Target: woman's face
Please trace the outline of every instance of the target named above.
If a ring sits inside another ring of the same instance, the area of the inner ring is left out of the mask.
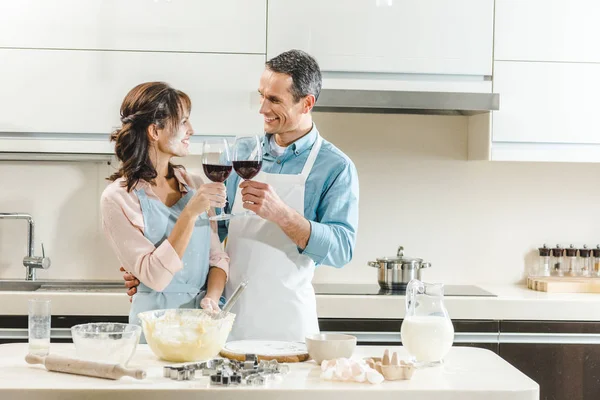
[[[177,157],[182,157],[189,154],[189,139],[192,134],[193,136],[193,130],[189,118],[189,113],[186,112],[176,126],[172,128],[168,126],[163,129],[158,130],[158,140],[157,144],[158,150],[165,154]]]

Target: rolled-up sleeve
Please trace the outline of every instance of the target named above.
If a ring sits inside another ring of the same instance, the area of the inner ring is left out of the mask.
[[[216,267],[222,269],[229,277],[229,257],[225,251],[219,237],[218,230],[218,225],[215,221],[211,221],[211,241],[209,261],[209,265],[212,267]]]
[[[165,289],[171,281],[174,274],[183,268],[183,264],[177,253],[167,238],[157,247],[145,237],[142,231],[132,223],[132,211],[128,210],[126,204],[119,204],[117,200],[105,195],[101,200],[102,226],[105,234],[119,261],[126,270],[132,273],[144,284],[154,290],[161,291]]]
[[[351,161],[346,161],[338,171],[332,175],[316,210],[316,221],[310,221],[311,232],[307,246],[302,253],[312,258],[316,264],[323,264],[339,268],[349,263],[352,259],[358,225],[358,215],[359,187],[358,174],[354,165]]]
[[[211,232],[211,238],[209,260],[210,267],[216,267],[222,269],[226,274],[228,278],[229,275],[229,257],[225,251],[221,242],[220,233],[221,228],[218,222],[212,221],[210,222]],[[186,172],[178,171],[184,180],[190,184],[194,189],[199,189],[202,184],[204,184],[204,179],[199,175]],[[211,212],[212,215],[214,213],[214,209]]]

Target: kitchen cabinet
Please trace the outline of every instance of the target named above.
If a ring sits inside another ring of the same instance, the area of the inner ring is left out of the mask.
[[[196,135],[191,139],[190,154],[201,154],[201,135],[233,136],[262,133],[262,121],[258,113],[259,101],[256,91],[258,80],[264,68],[266,49],[266,0],[234,0],[219,2],[200,0],[155,1],[151,0],[92,0],[84,2],[76,0],[29,0],[16,2],[0,1],[0,83],[3,95],[0,101],[0,159],[19,159],[35,152],[34,159],[106,160],[114,150],[108,139],[109,133],[120,125],[118,108],[127,92],[137,84],[148,81],[164,81],[189,94],[193,104],[191,119]]]
[[[501,321],[499,355],[540,385],[540,400],[595,400],[600,398],[600,347],[597,340],[600,335],[600,322],[557,322],[535,321]]]
[[[359,0],[351,2],[344,0],[306,0],[299,8],[297,3],[286,0],[270,0],[268,6],[267,54],[268,58],[293,48],[305,50],[317,58],[322,70],[326,72],[355,73],[381,73],[488,76],[492,74],[492,61],[494,0],[457,0],[450,2],[442,0]]]
[[[259,112],[259,100],[256,91],[258,80],[264,68],[264,55],[90,51],[15,49],[0,49],[0,85],[3,89],[3,95],[0,99],[0,132],[8,132],[19,139],[19,133],[76,134],[72,139],[81,139],[90,134],[101,134],[103,142],[108,143],[108,133],[119,125],[119,110],[121,102],[129,90],[139,83],[150,81],[165,81],[188,94],[192,101],[191,121],[196,135],[228,135],[249,134],[263,131]],[[193,141],[191,150],[193,154],[202,150]],[[29,146],[32,151],[44,151],[34,146],[40,146],[33,141]],[[8,143],[0,145],[3,151],[19,151],[8,149]],[[90,151],[84,146],[80,152]],[[14,77],[27,77],[27,82],[23,79]]]
[[[600,64],[574,63],[540,63],[495,61],[494,66],[495,70],[494,81],[494,89],[502,96],[502,109],[493,113],[493,140],[501,142],[574,143],[600,144],[600,137],[597,133],[598,122],[595,116],[597,109],[597,94],[600,89]]]
[[[597,92],[600,88],[600,51],[595,44],[595,40],[600,34],[600,27],[596,22],[596,17],[600,11],[600,4],[586,0],[496,0],[495,17],[493,91],[501,97],[500,111],[493,111],[491,135],[483,139],[477,137],[470,149],[470,158],[504,161],[596,162],[600,161],[600,138],[596,133]]]
[[[600,136],[596,134],[598,123],[595,116],[597,106],[596,95],[600,89],[600,64],[497,61],[494,64],[494,91],[501,95],[501,110],[493,112],[491,160],[554,161],[570,161],[591,162],[600,160]]]
[[[198,0],[155,1],[151,0],[88,0],[84,2],[77,0],[30,0],[26,1],[0,1],[0,48],[71,49],[158,51],[163,52],[206,52],[266,54],[266,0],[230,0],[226,1]],[[119,68],[128,69],[124,64]]]
[[[597,45],[597,40],[600,36],[600,26],[597,21],[600,10],[600,3],[588,0],[496,0],[495,15],[495,38],[494,57],[495,61],[504,60],[538,61],[577,62],[600,62],[600,49]]]

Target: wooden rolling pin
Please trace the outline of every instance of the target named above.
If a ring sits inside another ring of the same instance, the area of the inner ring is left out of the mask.
[[[55,355],[41,356],[29,354],[25,357],[26,362],[30,364],[40,364],[45,366],[47,370],[51,371],[110,379],[116,380],[124,376],[129,376],[138,379],[144,379],[146,376],[146,371],[139,369],[127,369],[118,364],[101,363],[63,357]]]

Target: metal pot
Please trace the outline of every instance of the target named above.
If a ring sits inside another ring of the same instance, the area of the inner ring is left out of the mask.
[[[408,283],[413,279],[417,279],[421,280],[421,269],[431,267],[430,262],[424,262],[419,258],[414,258],[404,257],[404,249],[400,245],[396,257],[389,257],[377,258],[375,262],[368,262],[368,265],[378,269],[378,283],[383,290],[405,290]]]

